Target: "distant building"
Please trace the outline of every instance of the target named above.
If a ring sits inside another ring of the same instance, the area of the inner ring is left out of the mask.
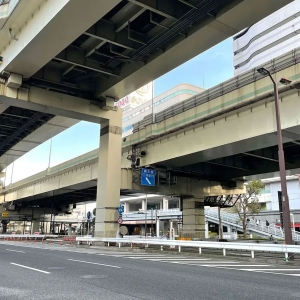
[[[281,9],[236,35],[233,39],[233,50],[234,54],[233,63],[235,69],[233,74],[236,76],[250,70],[267,62],[300,46],[300,0],[295,0]]]
[[[179,103],[205,90],[194,85],[186,84],[180,84],[165,92],[160,95],[153,98],[153,114],[157,113],[177,103]],[[146,116],[152,113],[152,99],[151,99],[138,106],[133,108],[128,105],[123,108],[123,123],[122,136],[125,137],[133,133],[133,124],[134,124],[140,121]],[[122,101],[123,99],[119,100]]]
[[[271,178],[269,179],[264,179],[262,180],[265,185],[265,187],[258,197],[261,204],[261,211],[279,211],[278,196],[278,191],[281,191],[281,185],[280,178]],[[300,210],[300,184],[298,175],[294,175],[292,176],[287,176],[287,184],[288,194],[289,198],[290,210]]]

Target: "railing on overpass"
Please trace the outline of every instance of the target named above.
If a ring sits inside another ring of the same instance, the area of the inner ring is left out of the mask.
[[[238,243],[218,242],[196,241],[167,240],[159,239],[147,239],[141,238],[139,239],[135,238],[131,239],[115,238],[103,238],[81,237],[77,237],[76,240],[78,244],[83,242],[89,245],[98,242],[102,242],[107,243],[108,246],[113,243],[118,245],[120,247],[124,244],[130,244],[131,248],[136,244],[146,245],[144,246],[153,245],[160,246],[161,251],[163,251],[163,247],[165,246],[174,248],[177,247],[179,253],[182,247],[187,247],[198,248],[200,255],[202,251],[202,248],[213,249],[219,249],[223,251],[223,255],[226,256],[226,250],[242,250],[251,252],[251,257],[254,258],[255,256],[255,251],[275,253],[284,253],[285,259],[288,259],[289,255],[296,254],[300,254],[300,247],[297,245],[273,244],[244,243]]]
[[[264,236],[268,236],[272,235],[275,238],[284,238],[284,232],[281,227],[276,226],[275,224],[271,224],[267,227],[265,223],[260,222],[258,225],[254,220],[249,219],[251,220],[247,222],[247,231],[258,234]],[[221,212],[222,223],[230,225],[240,229],[241,231],[243,228],[242,223],[238,215],[238,214],[231,213]],[[205,212],[206,219],[214,223],[219,224],[218,210],[206,209]],[[300,233],[293,230],[292,232],[293,240],[296,241],[300,241]]]
[[[160,112],[155,114],[155,123],[161,122],[169,118],[184,112],[195,107],[236,90],[254,82],[263,77],[254,69],[237,76],[230,79],[218,85],[200,93],[188,99],[174,105]],[[264,64],[264,67],[270,70],[271,73],[278,72],[289,67],[294,65],[300,62],[300,48],[297,48],[291,51]],[[133,133],[137,132],[143,129],[147,126],[152,124],[152,118],[150,115],[146,115],[143,120],[135,124],[134,123]]]
[[[171,219],[182,218],[182,212],[177,208],[173,209],[165,210],[147,210],[147,212],[143,211],[135,211],[123,213],[123,221],[135,221],[152,220]],[[255,220],[250,220],[247,224],[247,232],[253,233],[263,237],[270,237],[271,234],[274,238],[283,239],[284,237],[284,231],[279,227],[274,224],[271,224],[267,227],[265,223],[256,224]],[[243,232],[243,226],[238,214],[232,213],[221,212],[221,218],[224,226],[225,225],[231,226]],[[213,223],[219,224],[218,210],[212,209],[205,209],[205,219]],[[294,241],[300,241],[300,233],[293,231],[292,234]]]

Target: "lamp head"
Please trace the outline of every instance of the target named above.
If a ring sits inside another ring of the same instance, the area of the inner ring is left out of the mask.
[[[286,78],[285,78],[284,77],[280,79],[279,82],[284,85],[288,85],[292,83],[292,81],[290,79]]]
[[[268,70],[262,67],[258,69],[257,68],[257,72],[258,72],[262,75],[269,75],[270,74]]]

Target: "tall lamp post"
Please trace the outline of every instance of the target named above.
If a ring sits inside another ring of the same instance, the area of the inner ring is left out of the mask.
[[[286,175],[285,162],[284,152],[283,147],[282,136],[280,116],[279,98],[278,93],[278,87],[277,83],[272,76],[268,70],[262,67],[256,70],[261,74],[269,77],[273,83],[274,87],[275,104],[276,120],[277,127],[278,147],[279,167],[281,183],[282,197],[282,202],[283,218],[285,234],[285,244],[292,244],[293,242],[292,237],[290,216],[289,199],[287,191]],[[281,78],[279,82],[285,85],[289,85],[292,81],[286,78]]]

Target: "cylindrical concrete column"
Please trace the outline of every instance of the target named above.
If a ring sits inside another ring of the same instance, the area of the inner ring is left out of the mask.
[[[169,203],[167,198],[163,198],[163,210],[168,210],[169,208]]]

